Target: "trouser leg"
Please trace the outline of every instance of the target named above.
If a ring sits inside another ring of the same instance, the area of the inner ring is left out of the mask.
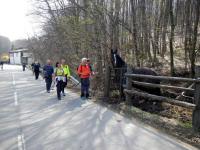
[[[89,88],[90,82],[89,78],[86,78],[85,81],[85,88],[86,96],[88,99],[89,95]]]
[[[52,78],[50,76],[49,81],[48,90],[52,89],[51,88],[52,82]]]
[[[39,72],[37,71],[35,71],[35,79],[37,80],[39,76]]]
[[[63,82],[62,83],[62,93],[64,93],[65,85],[67,83]]]
[[[89,97],[89,81],[90,83],[89,78],[83,78],[85,79],[81,79],[81,96],[85,96],[84,95],[87,97]]]
[[[64,83],[63,81],[62,92],[63,94],[66,86],[67,86],[67,78],[66,76],[66,81]]]
[[[37,81],[37,72],[35,70],[35,78]]]
[[[46,91],[48,91],[48,80],[49,79],[45,78],[46,86]]]
[[[85,94],[84,79],[81,79],[81,96],[82,98]]]
[[[59,100],[61,97],[62,84],[63,82],[62,81],[58,81],[57,84],[57,96]]]
[[[46,85],[46,90],[49,91],[50,91],[51,86],[51,82],[52,82],[50,77],[46,77],[45,79]]]
[[[68,80],[66,75],[65,86],[66,88],[67,86]]]
[[[39,76],[39,70],[37,73],[37,80]]]
[[[52,82],[52,78],[50,77],[48,77],[44,80],[46,80],[46,90],[49,91],[50,91]]]

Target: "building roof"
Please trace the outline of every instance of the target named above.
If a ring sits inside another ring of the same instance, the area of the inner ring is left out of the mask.
[[[19,49],[17,50],[13,50],[8,53],[13,53],[22,52],[31,51],[27,49]]]

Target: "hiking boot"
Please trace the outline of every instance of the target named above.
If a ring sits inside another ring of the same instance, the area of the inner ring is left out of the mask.
[[[90,99],[90,98],[89,94],[86,94],[86,99]]]
[[[84,93],[81,93],[81,96],[79,97],[83,98],[84,97]]]

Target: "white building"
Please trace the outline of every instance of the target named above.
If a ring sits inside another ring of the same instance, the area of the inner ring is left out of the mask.
[[[10,64],[16,64],[21,65],[22,63],[31,64],[33,61],[33,54],[27,49],[17,49],[19,50],[14,50],[9,52],[10,62]]]

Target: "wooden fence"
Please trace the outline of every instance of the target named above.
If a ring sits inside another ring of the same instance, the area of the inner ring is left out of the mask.
[[[125,83],[126,79],[126,77],[124,75],[125,71],[126,73],[127,68],[114,68],[114,69],[108,66],[106,69],[105,74],[104,92],[104,97],[109,98],[110,96],[111,91],[116,90],[118,90],[120,94],[120,100],[121,100],[123,93],[123,89],[121,85]]]
[[[150,100],[165,102],[175,105],[180,106],[187,108],[193,109],[192,123],[194,131],[200,131],[200,66],[196,66],[195,71],[196,75],[195,78],[184,78],[176,77],[158,76],[146,75],[138,74],[134,74],[130,73],[132,72],[130,67],[127,68],[127,72],[125,75],[126,80],[126,84],[124,87],[124,92],[126,96],[126,104],[128,105],[132,105],[132,100],[133,102],[132,96],[135,95],[147,98]],[[190,103],[162,96],[159,96],[147,93],[141,92],[134,90],[132,86],[133,84],[131,83],[134,83],[134,85],[157,88],[166,89],[178,90],[183,91],[188,91],[194,93],[194,100],[195,104]],[[139,78],[156,80],[172,82],[190,82],[190,83],[195,85],[194,88],[195,89],[176,86],[157,84],[150,83],[144,82],[140,82],[133,79],[135,78]],[[111,69],[107,67],[106,71],[105,86],[104,93],[105,97],[109,97],[110,96],[110,92],[111,84],[110,85],[111,79]],[[120,83],[122,83],[121,80]]]

